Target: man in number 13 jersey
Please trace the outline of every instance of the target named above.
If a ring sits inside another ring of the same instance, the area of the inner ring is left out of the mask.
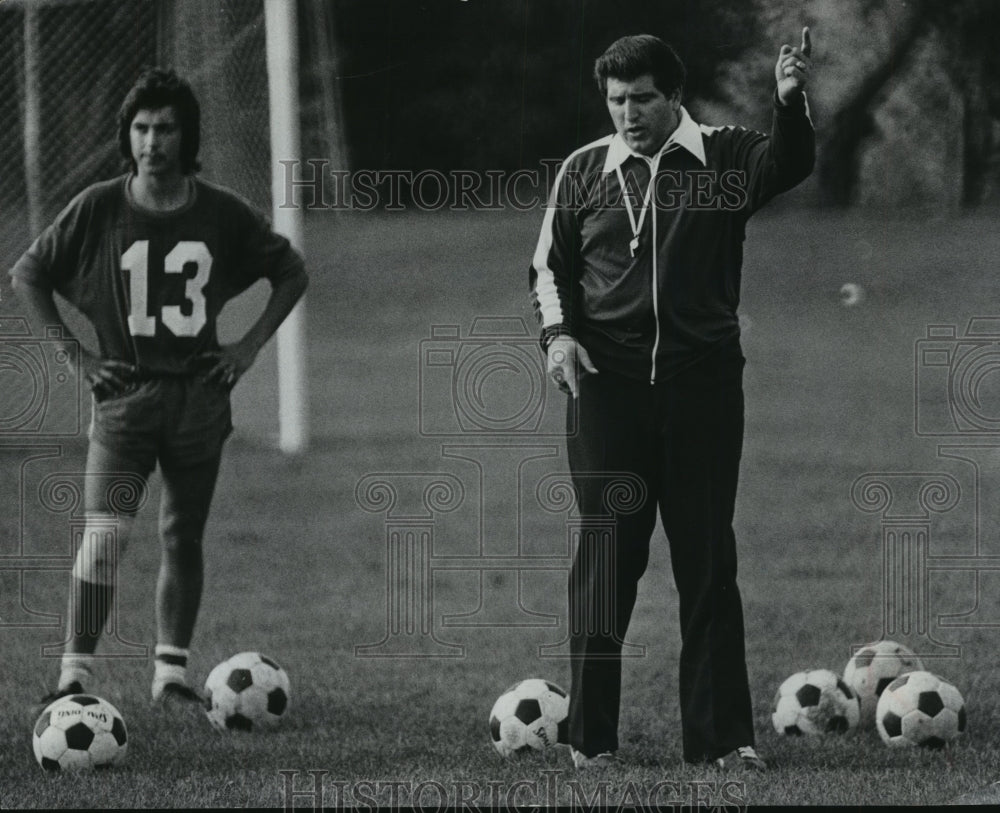
[[[201,110],[189,85],[170,70],[152,69],[141,76],[124,100],[118,116],[118,145],[131,170],[126,175],[93,185],[76,197],[11,269],[14,286],[37,325],[57,326],[68,343],[74,341],[54,303],[54,291],[78,309],[93,325],[99,346],[96,353],[80,348],[80,371],[94,393],[84,500],[88,519],[73,568],[67,621],[68,633],[58,685],[43,701],[88,689],[96,649],[113,603],[117,559],[126,541],[139,499],[124,504],[118,496],[134,485],[143,494],[151,471],[159,464],[163,483],[159,525],[163,554],[156,590],[157,639],[153,699],[201,700],[186,680],[188,652],[198,612],[203,579],[202,538],[218,473],[222,447],[232,427],[228,394],[303,294],[308,281],[301,257],[250,206],[232,192],[197,178]],[[263,277],[273,288],[261,315],[239,342],[222,347],[217,340],[216,320],[225,303]]]

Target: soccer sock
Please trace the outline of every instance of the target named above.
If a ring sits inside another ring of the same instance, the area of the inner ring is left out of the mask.
[[[115,588],[105,584],[97,584],[74,577],[71,581],[71,587],[69,603],[70,631],[74,651],[64,652],[62,656],[58,690],[65,690],[75,681],[87,688],[92,679],[95,658],[92,653],[96,650],[110,607]]]
[[[58,685],[60,691],[68,688],[71,683],[78,682],[86,689],[92,678],[92,668],[94,661],[94,655],[88,654],[66,652],[62,655],[60,675]]]
[[[86,652],[93,652],[96,648],[110,612],[114,596],[114,587],[109,584],[92,582],[73,577],[71,604],[70,611],[73,623],[73,634],[78,643],[77,649],[82,649]]]
[[[156,644],[155,649],[155,669],[153,683],[153,693],[154,697],[158,696],[166,684],[173,683],[187,685],[186,672],[189,653],[188,649],[165,644]]]

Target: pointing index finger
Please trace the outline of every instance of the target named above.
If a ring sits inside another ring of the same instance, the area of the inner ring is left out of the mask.
[[[807,57],[811,56],[811,39],[809,27],[804,27],[802,31],[802,40],[800,49],[803,55]]]

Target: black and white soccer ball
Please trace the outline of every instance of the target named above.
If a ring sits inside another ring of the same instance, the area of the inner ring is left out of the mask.
[[[787,678],[778,689],[773,701],[772,723],[777,733],[790,736],[842,734],[857,728],[860,716],[860,706],[856,694],[843,680],[828,669],[815,669],[796,673]]]
[[[207,716],[212,725],[220,731],[233,730],[249,731],[276,726],[288,710],[290,703],[290,683],[286,671],[274,660],[258,652],[249,651],[236,654],[216,666],[207,677],[205,685]]]
[[[42,711],[35,724],[33,735],[33,749],[35,757],[41,767],[51,771],[69,770],[73,771],[106,768],[120,764],[126,757],[128,741],[127,729],[123,717],[111,703],[97,696],[86,694],[76,694],[57,699]]]
[[[911,650],[903,645],[891,640],[882,640],[862,646],[849,660],[844,671],[844,681],[855,691],[860,701],[861,715],[860,726],[868,728],[874,727],[876,705],[884,689],[899,675],[909,672],[923,670],[923,665],[919,657]]]
[[[496,701],[490,713],[489,721],[491,742],[501,756],[505,757],[534,750],[538,752],[555,745],[568,743],[568,716],[569,698],[567,692],[558,685],[542,679],[531,678],[520,681],[506,689]]]
[[[876,708],[876,727],[883,741],[890,746],[897,747],[919,746],[934,749],[941,749],[966,730],[966,712],[963,697],[956,687],[929,671],[920,670],[903,674],[886,687],[879,699]]]

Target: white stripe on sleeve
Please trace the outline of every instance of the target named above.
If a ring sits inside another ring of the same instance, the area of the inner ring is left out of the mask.
[[[557,174],[544,216],[538,241],[532,263],[537,275],[535,293],[541,315],[543,328],[565,322],[553,271],[549,265],[549,259],[553,244],[554,220],[559,190],[568,161],[561,166]]]

